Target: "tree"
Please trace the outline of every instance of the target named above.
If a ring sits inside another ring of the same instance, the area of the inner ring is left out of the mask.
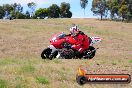
[[[85,9],[88,3],[88,0],[80,0],[80,4],[81,6],[84,10],[84,16],[85,14]]]
[[[18,18],[16,17],[17,13],[22,13],[23,9],[23,6],[22,8],[21,4],[14,3],[13,5],[12,3],[13,10],[10,12],[12,13],[10,13],[13,18]]]
[[[27,5],[30,9],[30,17],[33,17],[36,6],[36,3],[32,2],[28,3]]]
[[[30,15],[29,11],[26,11],[25,16],[26,19],[30,19]]]
[[[115,15],[117,15],[118,17],[119,13],[118,10],[119,12],[119,6],[120,0],[107,0],[106,4],[107,3],[108,10],[110,11],[110,15],[112,20],[115,19]]]
[[[0,18],[1,20],[4,16],[4,10],[2,6],[0,6]]]
[[[132,17],[132,0],[107,0],[107,5],[111,15],[111,18],[112,20],[116,18],[114,17],[118,17],[118,19],[122,18],[122,21],[126,19],[128,22]]]
[[[127,2],[128,6],[128,10],[127,17],[127,21],[128,21],[132,20],[132,0],[128,0]]]
[[[13,9],[12,5],[8,4],[4,4],[3,7],[4,11],[8,11],[9,12],[13,10]]]
[[[127,2],[128,6],[128,10],[132,16],[132,0],[130,0]]]
[[[58,5],[54,4],[53,4],[47,9],[48,11],[48,18],[59,18],[60,16],[60,9]]]
[[[122,21],[124,21],[124,19],[125,19],[128,12],[128,6],[126,5],[122,5],[120,9],[119,8],[119,13],[122,18]]]
[[[16,19],[25,19],[26,17],[26,15],[22,13],[18,12],[16,12]]]
[[[36,3],[32,2],[28,3],[27,6],[28,6],[30,10],[27,10],[26,13],[23,13],[23,6],[22,8],[21,4],[17,3],[11,4],[5,4],[2,6],[0,6],[0,19],[4,17],[7,18],[23,19],[27,19],[34,18],[36,19],[38,17],[42,18],[42,19],[46,17],[51,18],[60,18],[58,17],[67,18],[71,18],[72,16],[72,12],[70,10],[70,4],[68,3],[62,2],[60,8],[58,5],[54,4],[53,4],[48,8],[39,8],[39,9],[35,11],[36,5]]]
[[[70,10],[70,4],[65,2],[62,2],[60,6],[60,13],[62,18],[71,18],[72,16],[72,14]]]
[[[47,16],[48,16],[48,13],[46,8],[39,8],[39,9],[35,11],[35,12],[36,17],[40,17],[38,18],[43,19]]]
[[[72,16],[72,12],[71,11],[67,11],[68,15],[67,13],[67,18],[71,18]]]
[[[124,21],[125,17],[127,20],[127,16],[126,18],[128,11],[128,6],[126,1],[124,0],[123,0],[120,6],[119,13],[122,18],[122,21]]]
[[[104,15],[105,17],[107,14],[108,8],[107,10],[106,1],[104,0],[93,0],[92,5],[92,9],[91,9],[95,15],[100,15],[102,21]]]
[[[22,8],[21,4],[14,3],[13,5],[12,3],[13,9],[15,12],[19,11],[17,12],[22,12],[23,10],[23,6]]]
[[[3,6],[4,14],[7,18],[8,17],[13,9],[12,5],[8,4],[4,4]]]

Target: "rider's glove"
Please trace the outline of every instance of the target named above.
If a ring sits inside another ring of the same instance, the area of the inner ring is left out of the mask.
[[[67,43],[64,43],[63,47],[64,45],[64,48],[71,49],[72,48],[71,44]]]

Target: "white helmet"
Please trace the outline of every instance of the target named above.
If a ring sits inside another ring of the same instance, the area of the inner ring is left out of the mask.
[[[74,26],[70,28],[70,32],[72,35],[76,35],[79,31],[79,28],[76,26]]]

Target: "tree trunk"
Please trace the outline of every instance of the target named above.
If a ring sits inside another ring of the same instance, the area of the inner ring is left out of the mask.
[[[124,14],[122,14],[122,23],[124,20]]]
[[[84,18],[85,16],[85,7],[84,9]]]
[[[103,16],[101,13],[101,19],[102,21]]]

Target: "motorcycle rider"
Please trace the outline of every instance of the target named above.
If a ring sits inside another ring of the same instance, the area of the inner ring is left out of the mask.
[[[74,51],[75,49],[75,53],[77,57],[81,58],[83,54],[84,51],[89,48],[89,39],[87,35],[86,35],[81,31],[79,29],[74,23],[73,25],[70,29],[70,34],[68,34],[72,37],[69,39],[69,42],[73,45],[71,47]]]

